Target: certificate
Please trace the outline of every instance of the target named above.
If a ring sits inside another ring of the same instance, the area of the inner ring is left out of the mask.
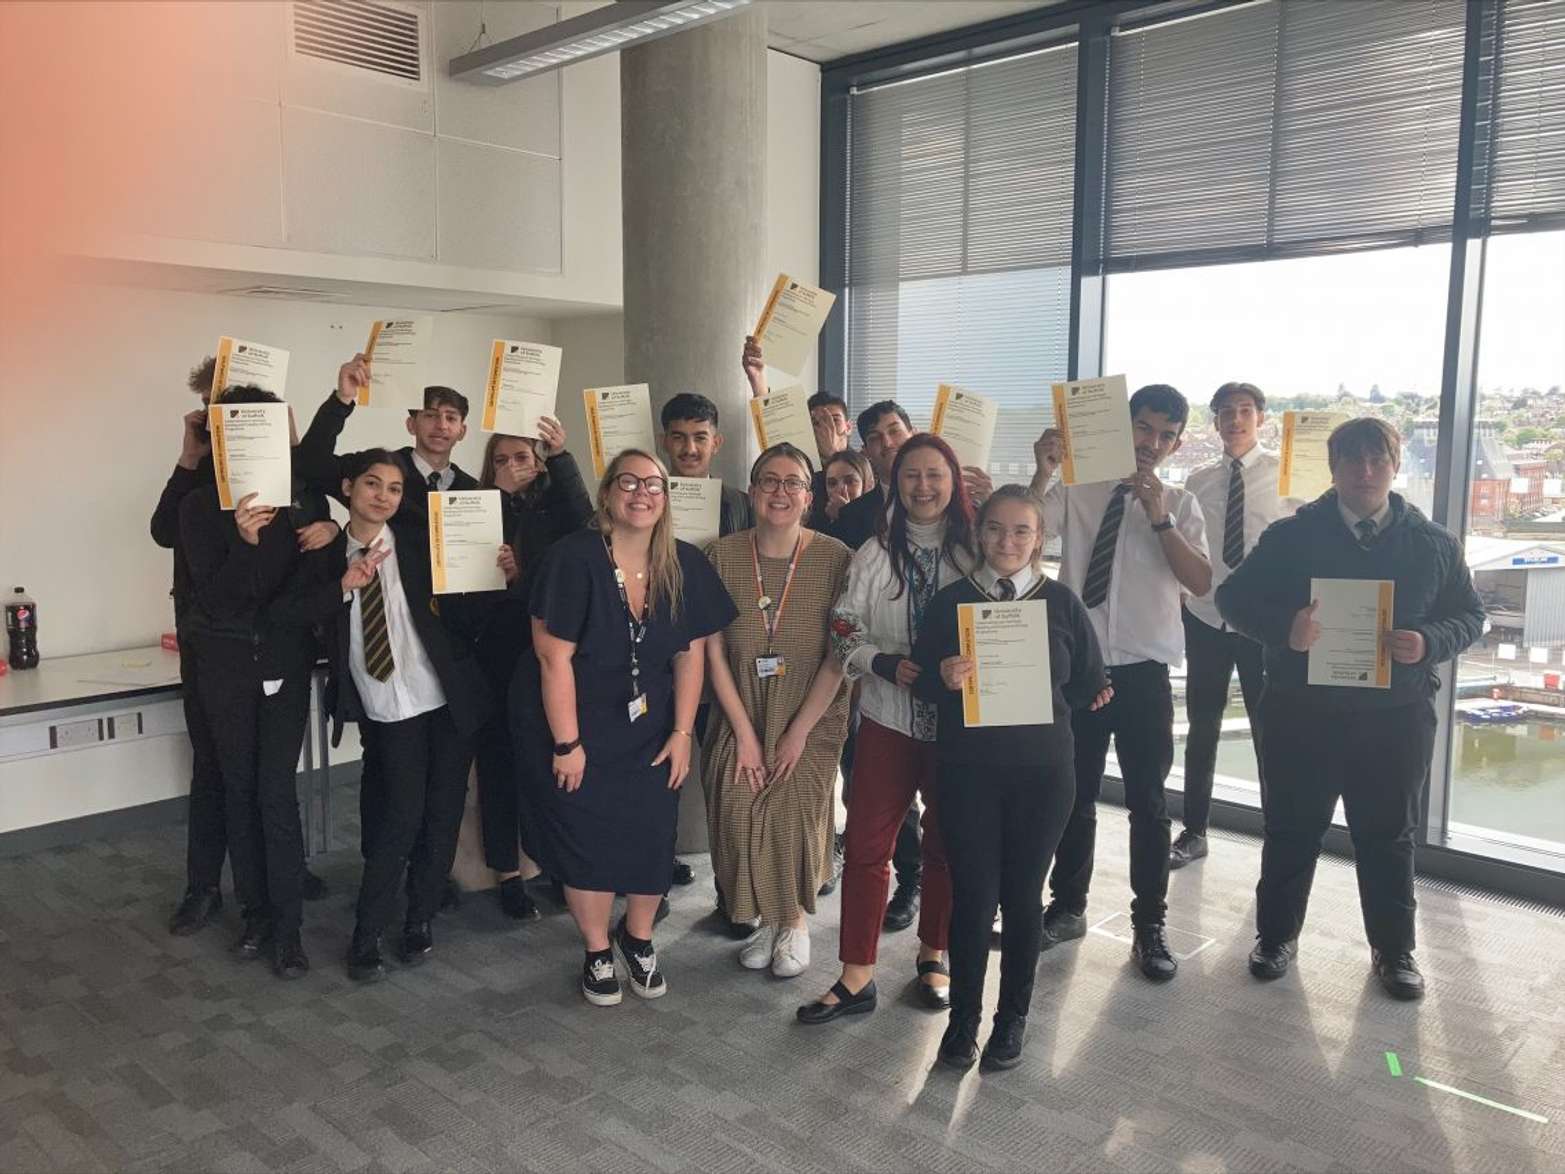
[[[975,668],[962,690],[965,728],[1053,724],[1048,628],[1047,603],[1041,600],[958,604],[959,652],[975,661]]]
[[[1343,414],[1330,412],[1310,412],[1289,410],[1284,412],[1279,472],[1279,496],[1313,500],[1332,485],[1328,459],[1327,441],[1332,431],[1348,418]]]
[[[431,331],[430,319],[379,320],[373,323],[364,353],[369,362],[370,383],[359,389],[357,401],[358,406],[392,407],[417,410],[423,408],[423,356]]]
[[[987,468],[999,410],[997,402],[989,398],[951,385],[941,384],[938,389],[932,416],[931,432],[947,441],[955,452],[960,464],[965,467]]]
[[[799,448],[814,462],[817,456],[817,447],[807,405],[808,396],[801,388],[792,387],[761,397],[752,397],[749,402],[756,438],[761,452],[779,443],[787,442]]]
[[[483,431],[532,438],[537,438],[539,417],[554,415],[562,353],[561,348],[540,344],[508,340],[493,340],[481,421]]]
[[[280,348],[223,335],[218,343],[210,402],[217,402],[225,391],[237,385],[255,386],[284,398],[289,352]]]
[[[1071,485],[1120,480],[1134,474],[1137,470],[1126,382],[1123,376],[1052,384],[1056,426],[1064,433],[1065,449],[1062,471],[1064,484]]]
[[[503,590],[507,585],[497,561],[500,547],[504,542],[501,498],[497,489],[457,492],[432,492],[428,495],[429,535],[433,591],[438,594]]]
[[[1394,581],[1317,578],[1311,580],[1311,599],[1320,602],[1314,617],[1321,629],[1319,637],[1308,653],[1307,684],[1384,689],[1390,687],[1391,667],[1388,639],[1392,627]]]
[[[239,501],[251,493],[258,494],[254,506],[287,507],[292,502],[289,406],[284,403],[228,404],[215,403],[209,406],[209,426],[215,477],[222,510],[233,510]]]
[[[649,389],[647,383],[584,390],[583,395],[588,426],[591,453],[596,476],[601,478],[614,457],[626,449],[635,448],[651,453],[656,451],[656,437],[653,430]]]
[[[675,538],[689,543],[703,549],[719,537],[722,481],[716,477],[696,478],[670,477],[668,489],[668,505],[671,515]]]
[[[835,294],[796,281],[783,273],[777,278],[753,333],[762,348],[766,365],[791,375],[799,375],[814,350],[817,337],[836,300]]]

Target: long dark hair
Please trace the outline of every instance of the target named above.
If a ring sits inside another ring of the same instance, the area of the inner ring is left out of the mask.
[[[905,442],[898,451],[885,488],[890,504],[889,512],[879,512],[876,523],[876,538],[888,553],[892,572],[898,586],[893,598],[901,598],[908,586],[910,575],[923,575],[911,555],[907,532],[907,510],[900,497],[900,469],[909,454],[923,448],[933,449],[941,456],[948,468],[952,481],[951,497],[944,514],[945,530],[939,554],[966,572],[978,558],[974,537],[974,509],[963,478],[959,460],[947,442],[932,433],[918,433]]]

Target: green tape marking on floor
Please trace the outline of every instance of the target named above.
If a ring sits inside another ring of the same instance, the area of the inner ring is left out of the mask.
[[[1523,1118],[1541,1124],[1549,1124],[1548,1119],[1535,1113],[1503,1104],[1469,1092],[1417,1076],[1414,1080],[1428,1087],[1449,1093]]]
[[[1393,1077],[1400,1077],[1403,1075],[1398,1056],[1395,1052],[1388,1051],[1384,1053],[1388,1070]]]

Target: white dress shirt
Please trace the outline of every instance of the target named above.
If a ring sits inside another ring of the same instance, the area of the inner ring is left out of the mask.
[[[1030,564],[1026,564],[1019,572],[1004,577],[1010,579],[1014,589],[1014,598],[1019,598],[1029,591],[1042,576]],[[995,585],[1002,576],[985,563],[974,572],[972,579],[993,599],[997,598],[994,589]]]
[[[1343,519],[1349,530],[1357,540],[1359,536],[1357,527],[1361,521],[1370,520],[1374,522],[1376,536],[1383,530],[1390,516],[1390,503],[1389,498],[1374,514],[1362,517],[1351,510],[1344,504],[1339,496],[1337,500],[1340,515]]]
[[[1183,627],[1180,612],[1182,586],[1174,574],[1142,505],[1128,492],[1118,533],[1108,595],[1101,605],[1087,609],[1107,665],[1124,665],[1148,660],[1170,665],[1182,663],[1184,651]],[[1044,496],[1046,530],[1061,537],[1060,580],[1080,597],[1100,526],[1117,481],[1068,486],[1057,481]],[[1194,550],[1207,556],[1204,517],[1192,493],[1166,484],[1162,492],[1169,519]]]
[[[349,668],[366,716],[373,721],[388,723],[406,720],[446,705],[446,696],[415,628],[401,580],[394,534],[390,526],[383,526],[377,537],[389,552],[377,571],[381,584],[389,643],[395,666],[388,680],[380,681],[371,676],[365,666],[361,590],[353,593],[350,616]],[[367,545],[358,541],[349,531],[347,535],[347,557],[350,564]]]
[[[413,464],[424,484],[428,487],[430,474],[437,472],[418,452],[415,448],[411,454]],[[436,491],[444,492],[450,490],[455,478],[455,471],[453,466],[449,464],[444,468],[438,471]]]
[[[1232,459],[1226,455],[1199,468],[1190,474],[1185,489],[1196,498],[1208,527],[1212,581],[1211,589],[1203,596],[1186,596],[1186,606],[1193,615],[1215,629],[1227,631],[1214,602],[1215,591],[1232,572],[1222,557]],[[1243,550],[1246,555],[1253,549],[1261,534],[1272,522],[1295,513],[1301,503],[1297,498],[1279,498],[1279,458],[1255,445],[1240,459],[1244,492]]]

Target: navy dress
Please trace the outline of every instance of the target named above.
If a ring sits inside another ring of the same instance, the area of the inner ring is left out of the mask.
[[[555,785],[552,768],[553,737],[544,712],[538,658],[530,651],[522,656],[510,696],[520,762],[531,764],[544,866],[567,886],[584,890],[653,895],[669,888],[677,826],[678,792],[668,789],[669,765],[651,766],[674,728],[674,658],[694,641],[724,629],[737,615],[736,607],[707,559],[693,546],[679,541],[677,551],[683,574],[683,603],[676,618],[665,600],[650,617],[639,650],[639,686],[647,695],[648,712],[631,723],[627,710],[633,696],[627,619],[601,534],[592,526],[552,545],[530,595],[530,612],[556,637],[577,645],[573,660],[578,727],[587,761],[581,787],[570,793]]]

